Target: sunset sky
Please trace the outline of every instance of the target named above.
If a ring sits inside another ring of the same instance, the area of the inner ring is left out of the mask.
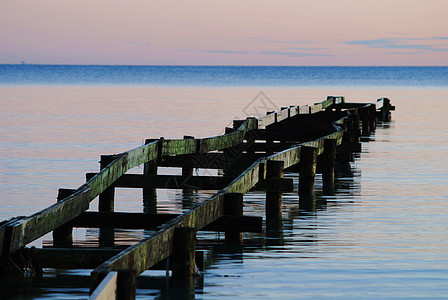
[[[401,65],[448,65],[448,0],[279,0],[275,1],[251,0],[227,1],[177,0],[158,1],[148,0],[84,0],[72,1],[50,0],[0,0],[0,63],[5,64],[22,62],[44,64],[197,65]]]

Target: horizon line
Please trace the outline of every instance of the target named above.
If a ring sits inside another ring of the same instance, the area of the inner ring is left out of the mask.
[[[65,66],[111,66],[118,67],[116,66],[149,67],[448,67],[448,65],[230,65],[212,64],[208,65],[204,64],[197,65],[193,64],[189,65],[175,64],[172,65],[168,64],[86,64],[48,63],[26,63],[0,63],[0,66]]]

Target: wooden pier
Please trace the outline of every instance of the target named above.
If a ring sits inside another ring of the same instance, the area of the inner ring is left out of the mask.
[[[298,191],[300,208],[314,209],[314,185],[316,172],[322,174],[323,190],[327,195],[334,193],[334,177],[350,169],[352,154],[361,150],[360,137],[369,135],[376,127],[377,122],[387,122],[391,120],[391,112],[395,109],[387,98],[383,98],[374,103],[346,103],[344,97],[329,96],[325,101],[311,105],[283,107],[279,112],[267,112],[266,116],[259,118],[250,117],[244,120],[234,120],[232,128],[226,128],[223,135],[199,139],[189,136],[179,139],[147,139],[145,145],[120,154],[101,156],[99,173],[86,174],[86,183],[76,189],[59,189],[57,203],[30,216],[13,218],[0,224],[0,272],[7,273],[17,271],[30,272],[38,276],[42,273],[42,268],[79,269],[92,269],[90,283],[91,299],[135,299],[136,277],[147,269],[172,269],[173,288],[180,288],[187,299],[194,297],[194,273],[203,268],[203,253],[196,251],[196,232],[201,231],[217,231],[225,233],[225,244],[242,244],[242,232],[262,232],[263,217],[243,216],[244,194],[251,190],[266,191],[266,227],[281,221],[282,193]],[[170,189],[183,189],[185,194],[195,190],[217,190],[214,195],[182,214],[167,214],[157,213],[157,188]],[[142,213],[114,212],[115,188],[142,188],[144,209]],[[113,228],[142,229],[155,231],[150,236],[124,249],[113,246]],[[85,248],[73,247],[72,231],[74,227],[100,228],[104,241],[100,234],[99,248]],[[43,248],[30,248],[25,245],[53,231],[53,247]],[[181,167],[181,175],[158,175],[158,167]],[[192,171],[196,168],[221,170],[218,176],[198,176]],[[299,185],[295,187],[292,179],[283,177],[289,171],[299,172]],[[98,197],[98,212],[88,211],[91,201]],[[143,165],[143,174],[126,174],[130,169]]]

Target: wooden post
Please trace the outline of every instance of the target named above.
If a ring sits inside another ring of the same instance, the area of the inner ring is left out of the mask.
[[[266,192],[266,204],[265,208],[266,212],[266,218],[272,218],[281,219],[282,215],[282,192],[270,190]],[[283,178],[284,170],[284,161],[267,161],[266,166],[266,178]]]
[[[360,129],[360,119],[358,109],[354,109],[350,111],[352,114],[351,118],[353,123],[351,131],[351,135],[352,134],[354,138],[353,142],[359,142],[359,138],[361,134]]]
[[[266,243],[270,246],[280,246],[284,244],[283,231],[282,208],[282,192],[270,190],[266,192],[266,235],[267,239]],[[266,178],[283,178],[284,172],[284,161],[266,161]]]
[[[227,193],[224,197],[224,214],[228,216],[235,216],[235,217],[243,215],[243,194],[239,193]],[[237,228],[239,224],[235,224],[235,220],[232,221],[228,218],[226,222],[225,236],[225,240],[226,244],[234,245],[238,245],[242,243],[242,234]]]
[[[324,146],[322,170],[323,187],[323,191],[325,195],[334,195],[334,181],[335,165],[336,155],[337,139],[326,139],[324,142]]]
[[[53,231],[53,245],[56,247],[71,247],[73,246],[72,227],[65,226],[61,226]],[[58,190],[57,203],[74,193],[77,190],[71,189],[62,189],[62,188]]]
[[[273,154],[274,152],[272,151],[272,147],[270,147],[274,144],[272,139],[267,139],[266,142],[267,149],[266,154],[268,156]],[[274,111],[269,111],[265,113],[267,114],[265,115],[269,115],[275,113]]]
[[[196,238],[196,231],[194,228],[182,227],[174,228],[173,247],[173,252],[172,256],[173,262],[172,281],[173,285],[173,289],[176,295],[176,299],[194,299],[194,280],[195,260]]]
[[[156,188],[143,188],[143,211],[146,213],[157,213],[157,192]],[[143,164],[143,174],[146,175],[157,175],[158,167],[158,162],[155,160]],[[148,144],[157,140],[158,139],[146,139],[144,144]]]
[[[386,122],[390,122],[391,120],[391,110],[392,110],[396,109],[390,104],[390,99],[386,98],[383,98],[378,100],[378,101],[383,100],[383,105],[378,113],[377,112],[378,121]]]
[[[107,188],[104,192],[99,195],[98,210],[100,212],[114,212],[115,187],[111,187]],[[114,232],[115,232],[114,228],[100,228],[99,233],[99,243],[101,247],[114,247]],[[111,163],[116,157],[115,155],[101,155],[100,166],[100,170],[101,170]]]
[[[317,154],[317,148],[303,146],[305,147],[301,147],[300,155],[299,170],[299,196],[303,197],[314,196],[314,181],[316,172]]]
[[[114,206],[115,188],[113,187],[108,187],[104,192],[99,195],[99,203],[98,210],[101,212],[113,212],[114,210]],[[101,170],[111,163],[116,157],[115,155],[101,155],[100,164],[100,170]]]
[[[365,136],[369,136],[371,131],[370,112],[370,107],[364,107],[361,109],[362,127],[362,135]]]
[[[118,270],[117,284],[116,297],[117,300],[134,300],[136,297],[137,275],[135,269],[126,269],[124,270]]]
[[[191,206],[192,202],[192,197],[193,189],[189,187],[185,188],[183,188],[182,193],[183,202],[183,206],[187,207]],[[182,167],[182,176],[188,177],[193,176],[193,167]],[[187,139],[194,139],[194,137],[192,136],[185,136],[182,138]]]
[[[376,129],[376,108],[375,104],[370,104],[369,109],[370,107],[370,114],[369,112],[370,120],[370,127],[371,131],[377,130]]]

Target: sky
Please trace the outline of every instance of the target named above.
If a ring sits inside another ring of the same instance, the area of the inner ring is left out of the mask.
[[[167,0],[163,1],[147,0],[12,0],[0,0],[0,64],[28,63],[42,64],[155,65],[237,65],[348,66],[395,65],[430,66],[448,66],[448,0],[278,0],[274,1],[256,0]]]

